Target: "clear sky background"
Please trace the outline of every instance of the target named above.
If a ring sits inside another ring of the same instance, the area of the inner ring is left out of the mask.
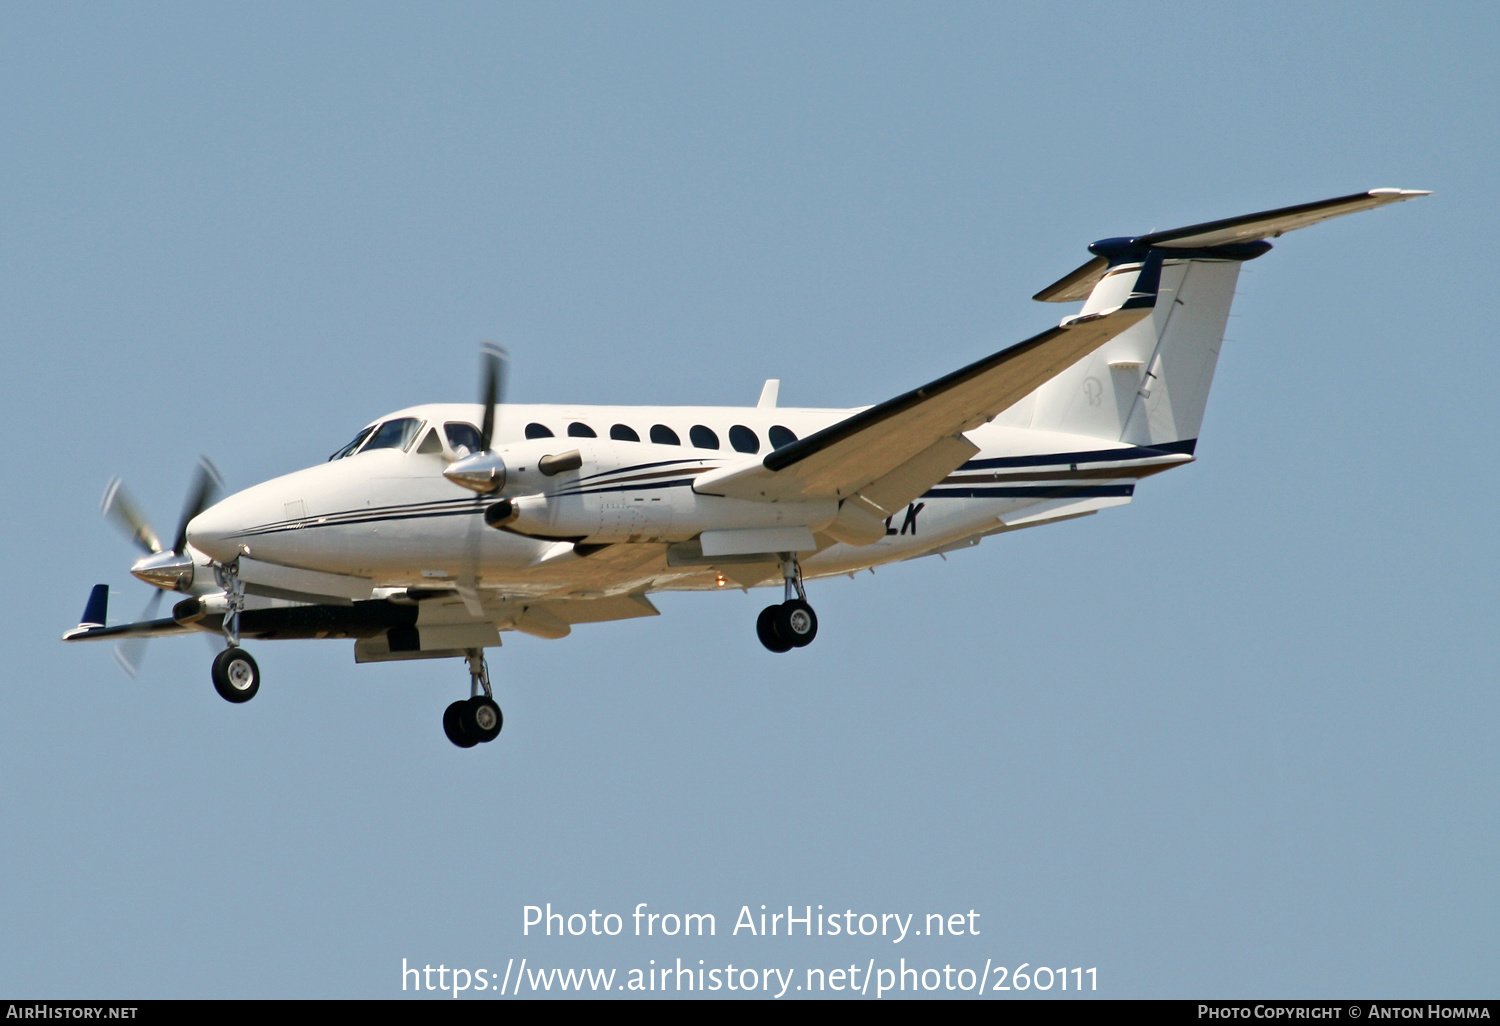
[[[0,458],[7,586],[0,594],[0,992],[7,996],[398,996],[401,962],[503,970],[506,961],[625,968],[664,962],[796,966],[1096,966],[1102,996],[1496,996],[1500,883],[1496,544],[1496,269],[1500,19],[1493,5],[1298,4],[7,5],[0,14],[0,399],[11,436]],[[439,714],[468,684],[456,660],[355,667],[349,642],[254,644],[266,682],[252,704],[230,707],[209,685],[210,647],[194,637],[154,642],[136,682],[117,671],[108,645],[62,646],[94,582],[110,583],[114,616],[134,616],[150,593],[126,572],[136,553],[97,514],[106,479],[122,473],[165,533],[173,529],[197,454],[209,452],[236,488],[319,461],[380,413],[421,401],[472,401],[481,338],[510,346],[517,402],[748,404],[777,376],[784,405],[851,405],[882,400],[1043,329],[1071,310],[1027,298],[1086,258],[1087,242],[1386,186],[1432,189],[1436,196],[1289,234],[1243,276],[1195,464],[1143,483],[1132,506],[813,588],[822,633],[811,649],[774,657],[753,636],[767,593],[660,596],[660,619],[580,628],[562,642],[511,634],[490,659],[507,723],[496,744],[460,752],[443,739]],[[980,937],[890,941],[727,937],[742,904],[918,914],[978,910]],[[568,910],[714,912],[713,940],[522,938],[523,904]]]

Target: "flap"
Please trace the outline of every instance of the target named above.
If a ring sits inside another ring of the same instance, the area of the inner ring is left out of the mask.
[[[946,440],[982,425],[1100,346],[1150,314],[1153,297],[1134,298],[1126,307],[1076,318],[907,393],[870,408],[766,455],[763,460],[742,462],[703,474],[692,485],[697,493],[770,501],[850,496],[928,453]],[[928,470],[924,464],[921,472],[892,483],[893,490],[909,490]],[[948,466],[931,473],[926,486],[938,481],[953,468]],[[950,458],[957,453],[956,447],[940,450]],[[933,469],[942,465],[943,457],[930,460]]]
[[[547,599],[542,605],[564,622],[570,624],[602,622],[659,615],[659,611],[646,595],[637,593],[618,595],[608,595],[591,598]]]
[[[880,509],[882,514],[891,515],[925,493],[935,482],[940,481],[959,468],[980,451],[979,447],[963,436],[951,436],[942,439],[895,470],[860,490],[860,496]]]

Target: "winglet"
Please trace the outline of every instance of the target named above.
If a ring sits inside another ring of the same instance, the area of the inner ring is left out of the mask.
[[[108,584],[97,584],[92,589],[80,622],[77,626],[64,634],[63,639],[67,640],[106,625],[108,595],[109,589]]]
[[[773,408],[777,407],[780,379],[767,379],[764,385],[757,404],[757,408]]]

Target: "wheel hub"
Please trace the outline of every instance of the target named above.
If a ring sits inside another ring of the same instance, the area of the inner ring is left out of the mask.
[[[227,676],[232,686],[238,690],[243,691],[249,688],[253,682],[254,675],[248,663],[242,660],[236,660],[231,662],[227,670]]]

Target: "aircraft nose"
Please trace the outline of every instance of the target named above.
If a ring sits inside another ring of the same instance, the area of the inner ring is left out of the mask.
[[[237,557],[242,539],[239,534],[248,526],[237,508],[239,504],[231,497],[220,502],[199,514],[189,522],[186,534],[190,545],[220,562],[228,562]]]

